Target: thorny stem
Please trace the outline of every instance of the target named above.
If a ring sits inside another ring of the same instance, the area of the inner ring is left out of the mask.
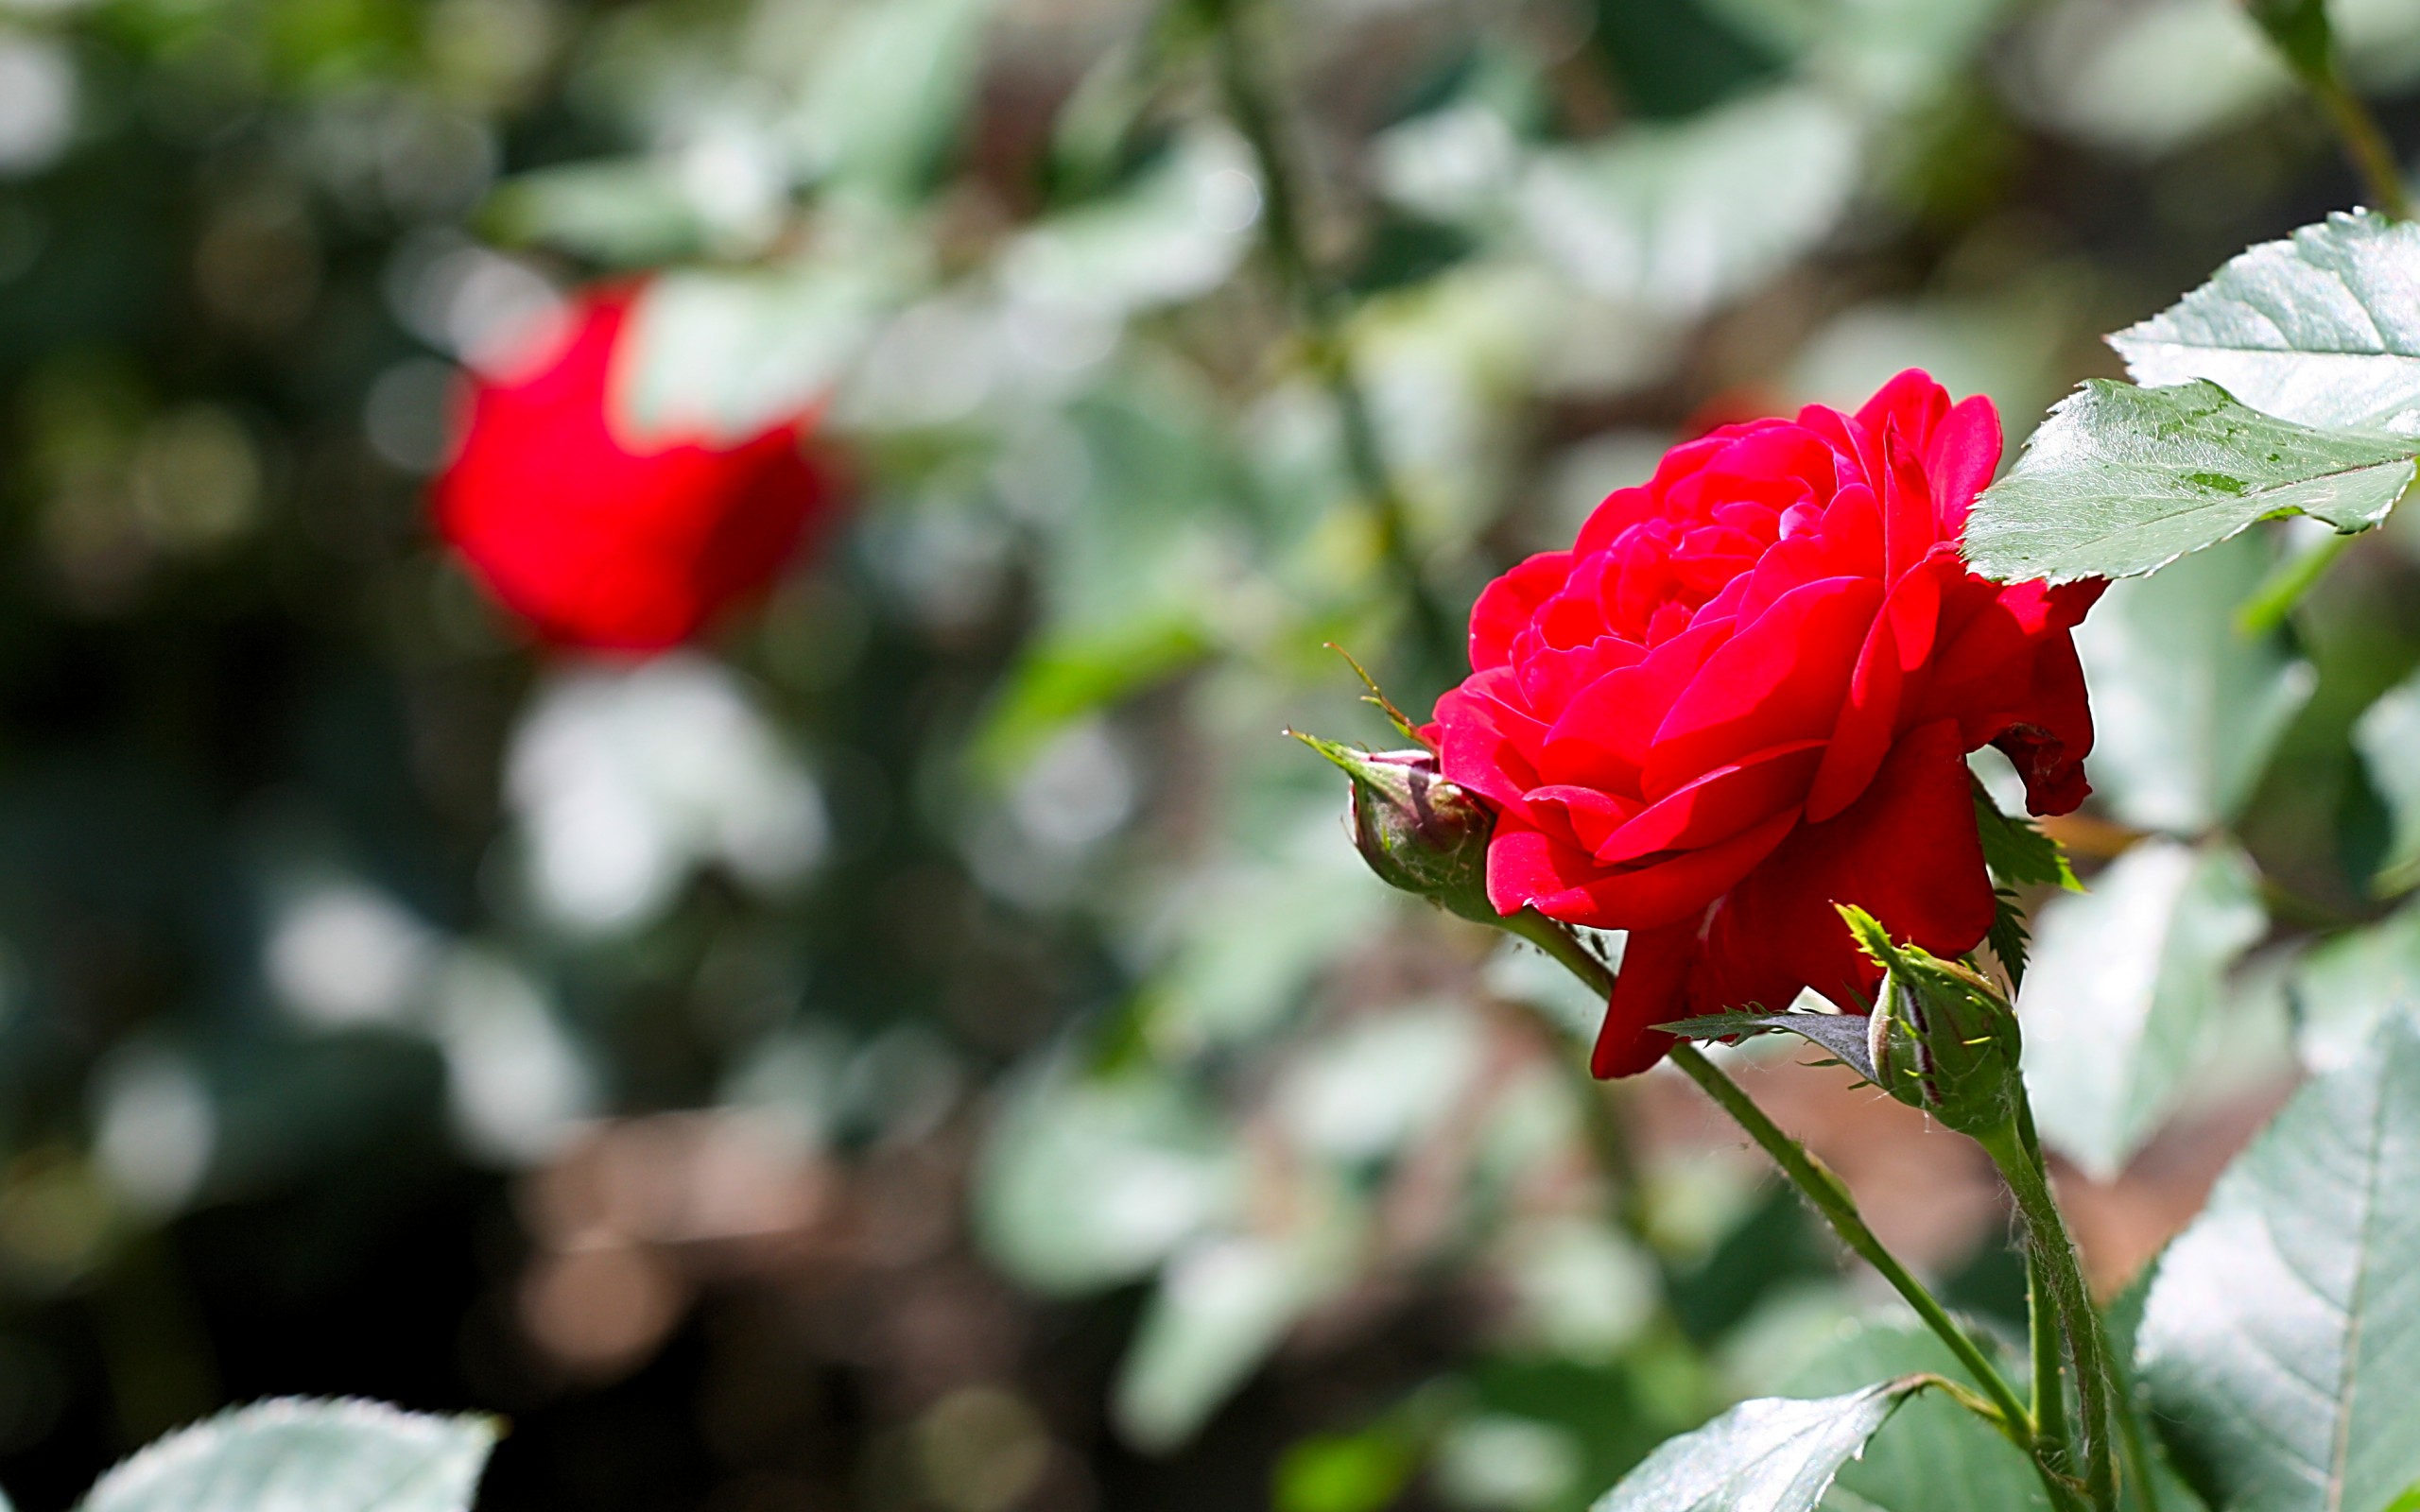
[[[2000,1137],[1979,1139],[2010,1187],[2026,1229],[2031,1273],[2046,1282],[2073,1362],[2086,1494],[2095,1512],[2118,1512],[2117,1415],[2113,1374],[2100,1323],[2084,1281],[2078,1254],[2051,1192],[2034,1141],[2014,1125]]]
[[[2029,1456],[2058,1512],[2080,1512],[2083,1504],[2062,1469],[2046,1456],[2036,1419],[1967,1330],[1958,1323],[1926,1287],[1889,1252],[1863,1219],[1852,1194],[1834,1173],[1777,1126],[1733,1079],[1688,1041],[1673,1045],[1668,1058],[1702,1088],[1776,1163],[1846,1246],[1883,1276],[1981,1385],[1988,1400],[1962,1398]],[[1616,972],[1568,927],[1528,909],[1502,921],[1505,929],[1543,949],[1596,994],[1610,997]]]
[[[1692,1044],[1682,1040],[1671,1047],[1668,1057],[1759,1144],[1824,1218],[1846,1246],[1881,1274],[1977,1379],[1996,1410],[2004,1432],[2031,1452],[2034,1435],[2030,1414],[2008,1383],[1967,1331],[1954,1320],[1930,1292],[1890,1253],[1867,1225],[1847,1188],[1828,1167],[1778,1127],[1731,1077]]]
[[[2042,1260],[2030,1245],[2027,1248],[2029,1333],[2033,1374],[2031,1414],[2036,1431],[2036,1452],[2045,1463],[2066,1470],[2066,1422],[2064,1394],[2064,1346]]]
[[[1262,220],[1265,247],[1291,304],[1315,369],[1336,407],[1348,468],[1373,516],[1382,554],[1406,596],[1422,651],[1437,669],[1451,669],[1460,655],[1451,617],[1427,585],[1410,532],[1407,499],[1385,458],[1366,394],[1354,369],[1341,329],[1350,300],[1313,257],[1304,224],[1305,198],[1285,143],[1276,104],[1265,87],[1244,13],[1251,0],[1205,0],[1216,25],[1219,80],[1230,112],[1252,151],[1265,191]]]

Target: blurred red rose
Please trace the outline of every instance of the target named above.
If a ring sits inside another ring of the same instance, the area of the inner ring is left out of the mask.
[[[1613,492],[1591,516],[1573,549],[1533,556],[1488,587],[1471,614],[1472,676],[1440,699],[1432,730],[1445,775],[1497,810],[1487,863],[1490,902],[1631,935],[1593,1064],[1599,1076],[1645,1071],[1671,1043],[1651,1024],[1754,1004],[1779,1012],[1806,987],[1853,1007],[1879,984],[1832,905],[1860,904],[1898,937],[1952,957],[1980,943],[1995,913],[1972,804],[1966,752],[1993,743],[2014,761],[2035,814],[2071,812],[2088,792],[2081,765],[2093,736],[2071,633],[2103,585],[1993,584],[1965,572],[1959,546],[1970,503],[1992,476],[2002,446],[1996,411],[1980,396],[1956,404],[1927,373],[1897,376],[1854,415],[1810,405],[1795,418],[1732,424],[1669,451],[1651,483]]]
[[[453,458],[434,490],[439,528],[491,593],[551,642],[596,649],[642,653],[685,641],[728,605],[763,588],[775,576],[833,492],[831,481],[801,450],[811,417],[804,414],[736,444],[630,437],[613,412],[626,327],[639,291],[624,285],[583,294],[521,361],[496,365],[510,377],[475,379]]]

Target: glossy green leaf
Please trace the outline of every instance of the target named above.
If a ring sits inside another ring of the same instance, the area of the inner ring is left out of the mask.
[[[2420,1432],[2413,1431],[2420,1396],[2420,1028],[2407,1011],[2394,1013],[2357,1063],[2306,1086],[2221,1178],[2204,1213],[2172,1244],[2153,1280],[2137,1343],[2138,1366],[2161,1430],[2184,1470],[2220,1512],[2344,1512],[2386,1506],[2420,1478]]]
[[[2025,1073],[2042,1139],[2098,1178],[2114,1177],[2174,1106],[2221,1022],[2226,970],[2264,931],[2266,920],[2251,862],[2225,841],[2195,847],[2154,839],[2138,844],[2096,878],[2090,893],[2054,900],[2041,914],[2031,971],[2020,1000]]]
[[[2038,1478],[2018,1452],[1993,1429],[1947,1398],[1932,1394],[1913,1400],[1875,1437],[1859,1459],[1847,1465],[1822,1504],[1832,1512],[2042,1512],[2049,1506]],[[1786,1381],[1783,1388],[1793,1393],[1831,1392],[1858,1380],[1929,1372],[1964,1381],[1965,1373],[1936,1336],[1914,1323],[1876,1321],[1857,1326]]]
[[[2058,405],[2032,437],[2015,469],[1978,499],[1966,529],[1966,554],[1976,572],[2007,582],[2041,577],[2054,582],[2142,575],[2238,534],[2263,518],[2306,513],[2348,533],[2377,524],[2411,482],[2420,441],[2381,432],[2313,429],[2251,410],[2212,382],[2152,389],[2095,379]]]
[[[2074,637],[2092,694],[2097,740],[2087,766],[2100,798],[2113,816],[2135,827],[2190,836],[2234,818],[2250,799],[2289,725],[2313,693],[2315,675],[2276,634],[2247,634],[2236,624],[2234,608],[2260,583],[2273,560],[2267,541],[2244,538],[2204,551],[2151,578],[2113,584]]]
[[[2169,309],[2110,337],[2139,384],[2170,385],[2207,379],[2254,409],[2306,425],[2411,429],[2420,423],[2420,226],[2361,212],[2337,215],[2280,240],[2260,244],[2231,259],[2212,279]],[[2315,4],[2273,9],[2319,10]]]
[[[2387,849],[2373,881],[2374,890],[2382,895],[2398,894],[2420,885],[2420,675],[2413,676],[2383,695],[2363,713],[2352,730],[2353,743],[2361,758],[2373,788],[2384,801],[2392,823]]]
[[[1819,1504],[1844,1463],[1854,1458],[1900,1404],[1926,1385],[1926,1377],[1910,1375],[1834,1397],[1811,1400],[1771,1398],[1744,1401],[1698,1430],[1668,1441],[1595,1504],[1593,1512],[1806,1512]]]
[[[498,1435],[491,1418],[421,1416],[370,1401],[281,1399],[236,1409],[163,1438],[104,1475],[80,1504],[83,1512],[468,1512],[481,1470]]]

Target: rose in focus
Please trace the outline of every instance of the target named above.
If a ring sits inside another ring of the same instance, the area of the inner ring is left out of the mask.
[[[733,445],[684,438],[639,438],[627,434],[615,412],[615,393],[637,291],[624,286],[587,293],[525,350],[475,380],[451,462],[435,486],[438,527],[492,595],[552,643],[601,650],[649,653],[685,641],[725,608],[769,585],[832,497],[831,482],[801,450],[810,416],[800,415]]]
[[[1730,424],[1668,453],[1650,483],[1615,491],[1595,510],[1571,549],[1531,557],[1488,587],[1471,613],[1471,676],[1439,700],[1429,734],[1446,776],[1496,811],[1486,864],[1491,905],[1630,934],[1592,1065],[1600,1077],[1647,1070],[1671,1044],[1652,1024],[1754,1005],[1778,1012],[1806,987],[1849,1008],[1870,1002],[1881,971],[1860,952],[1834,904],[1862,906],[1894,937],[1951,958],[1982,941],[1996,907],[1979,840],[1966,753],[1993,744],[2015,764],[2034,814],[2066,814],[2082,801],[2092,725],[2071,633],[2103,585],[1993,584],[1965,571],[1960,544],[1970,502],[1991,479],[2002,448],[1997,415],[1986,398],[1954,404],[1927,373],[1897,376],[1854,415],[1815,404],[1794,418]]]

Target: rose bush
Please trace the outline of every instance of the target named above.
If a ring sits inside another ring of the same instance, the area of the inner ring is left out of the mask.
[[[1430,731],[1448,779],[1483,798],[1496,813],[1486,862],[1489,902],[1506,915],[1529,906],[1565,922],[1630,932],[1626,953],[1592,1062],[1601,1077],[1647,1070],[1671,1042],[1652,1024],[1752,1005],[1779,1011],[1806,987],[1854,1008],[1877,987],[1880,971],[1858,950],[1834,903],[1863,906],[1894,936],[1952,958],[1980,943],[1995,915],[1964,756],[1988,743],[2009,754],[2036,814],[2066,814],[2082,801],[2092,726],[2071,633],[2102,585],[1994,584],[1965,571],[1960,543],[1969,504],[1992,477],[2002,448],[1996,410],[1981,396],[1954,404],[1927,373],[1902,372],[1853,415],[1815,404],[1795,417],[1729,425],[1670,450],[1649,483],[1611,493],[1569,549],[1531,557],[1488,587],[1471,613],[1469,678],[1439,700]]]
[[[596,650],[656,651],[686,640],[726,607],[768,585],[831,498],[831,480],[801,449],[811,417],[802,414],[736,444],[631,438],[614,413],[614,390],[637,289],[623,287],[590,292],[495,376],[475,378],[451,462],[438,481],[434,496],[440,530],[491,593],[549,641]]]

